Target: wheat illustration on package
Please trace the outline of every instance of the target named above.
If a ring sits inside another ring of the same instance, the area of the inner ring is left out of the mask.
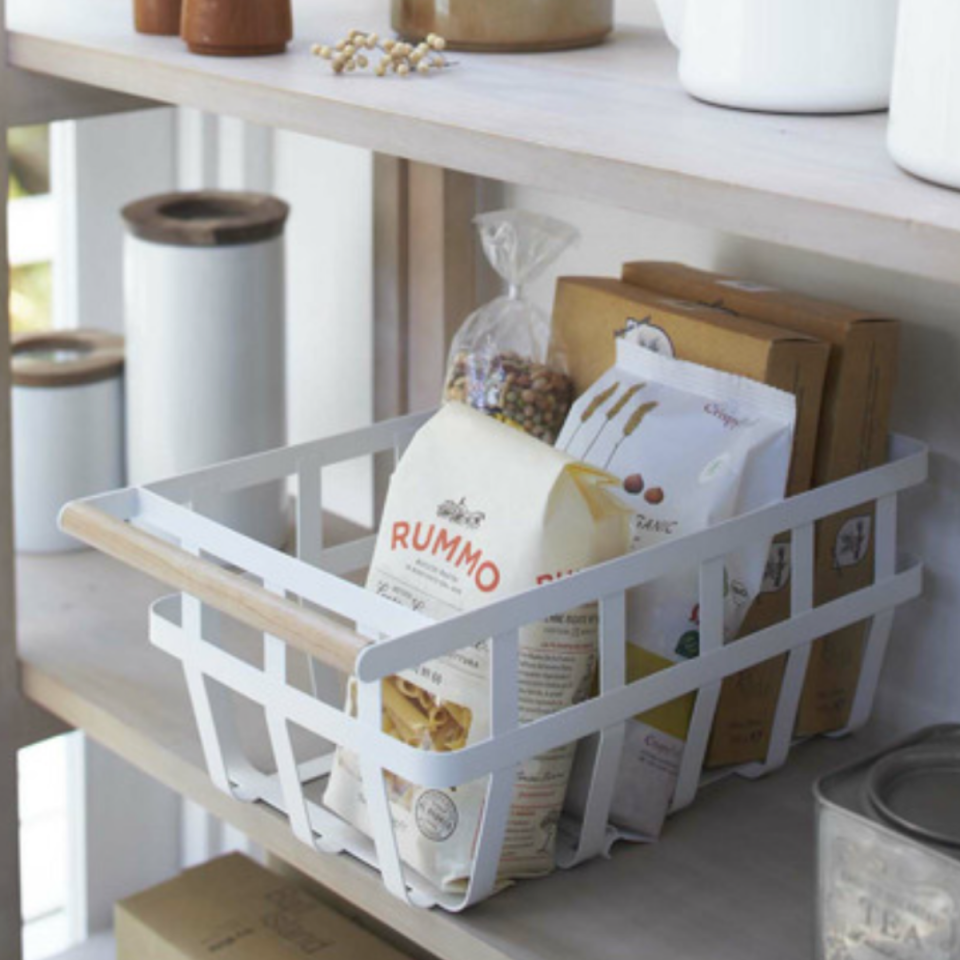
[[[685,536],[783,499],[790,462],[796,411],[795,397],[757,382],[660,355],[635,344],[619,341],[616,364],[576,402],[559,439],[558,449],[619,477],[618,497],[631,511],[631,550],[640,550]],[[629,724],[611,818],[617,827],[643,838],[658,837],[673,795],[694,700],[690,695]],[[699,588],[698,569],[667,575],[631,591],[628,597],[628,680],[634,681],[699,654]],[[770,543],[757,543],[724,558],[724,641],[733,640],[762,584]],[[589,765],[581,755],[571,785],[568,808],[582,816],[586,798]]]

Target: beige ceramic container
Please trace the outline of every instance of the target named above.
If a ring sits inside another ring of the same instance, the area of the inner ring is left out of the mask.
[[[392,21],[394,29],[407,39],[419,39],[432,32],[443,36],[453,49],[512,52],[562,49],[592,45],[601,42],[613,27],[613,0],[392,0]]]

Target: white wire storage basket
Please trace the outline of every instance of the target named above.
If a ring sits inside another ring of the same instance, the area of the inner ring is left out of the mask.
[[[219,788],[239,800],[265,803],[285,813],[297,838],[323,854],[350,854],[378,869],[391,893],[415,905],[460,911],[494,893],[518,763],[568,743],[594,738],[592,782],[582,824],[558,844],[558,864],[567,868],[608,851],[608,820],[626,720],[696,691],[696,700],[672,809],[691,804],[697,791],[723,678],[785,653],[790,653],[767,758],[735,771],[754,778],[785,763],[789,750],[812,640],[851,624],[873,618],[849,726],[857,729],[869,716],[896,607],[921,594],[922,566],[897,559],[897,496],[927,477],[927,451],[919,442],[893,436],[888,464],[679,540],[610,562],[439,623],[368,592],[348,577],[364,570],[373,555],[375,535],[333,547],[325,546],[322,471],[339,463],[378,455],[398,458],[428,414],[407,417],[341,436],[269,452],[149,485],[68,504],[61,517],[64,530],[181,592],[153,605],[150,632],[153,644],[182,662],[209,774]],[[382,679],[485,640],[491,640],[490,737],[453,754],[429,752],[405,745],[381,730]],[[387,772],[425,788],[447,789],[486,777],[486,797],[470,880],[461,894],[441,891],[400,862],[384,778]],[[593,601],[600,609],[598,694],[581,703],[527,724],[518,722],[518,640],[520,628]],[[625,595],[631,588],[681,569],[700,569],[700,655],[632,684],[625,680]],[[787,530],[792,533],[792,618],[727,645],[723,641],[723,558],[749,542],[768,541]],[[818,520],[862,504],[875,507],[875,583],[817,608],[813,602],[815,524]],[[297,483],[296,556],[271,549],[205,517],[203,509],[220,495],[290,477]],[[347,745],[359,759],[374,837],[368,838],[323,806],[319,787],[330,772],[336,745]],[[256,704],[265,718],[273,769],[255,767],[245,751],[235,715],[239,698]],[[226,640],[225,624],[240,621],[256,638],[257,655],[239,655]],[[330,678],[348,675],[357,677],[357,716],[345,712],[341,685]],[[312,685],[292,682],[292,663],[297,658],[310,666]],[[305,730],[312,736],[313,754],[305,758],[297,738]],[[373,645],[365,636],[387,638]]]

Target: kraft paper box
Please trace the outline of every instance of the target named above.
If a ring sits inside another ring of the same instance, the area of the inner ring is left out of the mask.
[[[623,267],[623,279],[640,287],[653,288],[665,296],[683,297],[817,337],[831,344],[814,473],[815,486],[835,481],[885,463],[892,401],[896,381],[899,349],[899,322],[843,305],[832,304],[751,282],[700,271],[677,264],[631,263]],[[869,625],[865,621],[814,643],[797,724],[797,734],[808,735],[840,729],[847,724],[859,677],[863,646]],[[867,586],[873,579],[872,509],[856,508],[818,524],[815,602],[821,604]],[[742,731],[744,742],[725,759],[729,763],[763,758],[780,682],[770,671],[772,665],[766,665],[740,679],[741,693],[767,699],[768,717],[760,727],[754,722]],[[723,697],[715,735],[715,747],[723,724]],[[755,739],[758,749],[750,751],[749,740]],[[710,760],[723,761],[713,749]]]
[[[812,474],[829,347],[812,336],[737,316],[688,299],[666,297],[611,278],[561,278],[558,282],[552,332],[558,345],[565,351],[578,397],[615,363],[617,337],[631,340],[680,359],[757,380],[797,396],[797,421],[789,487],[791,493],[808,489]]]
[[[695,302],[689,296],[667,297],[615,280],[592,278],[568,278],[559,280],[553,326],[555,338],[565,350],[578,394],[587,388],[614,363],[616,337],[623,336],[682,359],[751,378],[795,394],[797,401],[797,424],[788,493],[794,494],[808,491],[812,481],[823,390],[830,347],[813,336],[742,317]],[[708,764],[721,766],[762,757],[782,679],[784,664],[774,660],[725,684],[719,712],[723,731],[715,735]],[[740,632],[743,636],[783,621],[790,615],[790,592],[784,573],[788,568],[789,542],[780,540],[772,548],[762,592],[752,606]]]
[[[409,960],[406,956],[317,900],[296,883],[276,875],[241,855],[234,854],[184,872],[180,877],[117,903],[116,912],[117,960],[313,960]]]

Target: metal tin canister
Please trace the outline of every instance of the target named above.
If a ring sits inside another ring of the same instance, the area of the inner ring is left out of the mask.
[[[820,780],[816,788],[818,811],[818,960],[960,960],[960,725],[931,727],[892,748]]]

